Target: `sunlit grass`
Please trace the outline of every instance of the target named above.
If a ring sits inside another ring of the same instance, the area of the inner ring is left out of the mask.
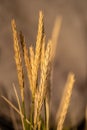
[[[46,39],[45,41],[46,36],[44,30],[44,17],[42,12],[40,11],[39,15],[38,32],[37,31],[36,46],[34,50],[33,46],[30,46],[29,49],[27,48],[26,43],[24,37],[22,33],[18,32],[16,25],[15,20],[12,20],[12,26],[14,45],[14,54],[17,70],[19,85],[21,97],[21,101],[20,102],[19,96],[17,92],[16,88],[14,85],[14,90],[16,98],[18,105],[19,108],[17,109],[9,100],[2,96],[3,99],[19,114],[21,119],[22,125],[23,130],[49,130],[50,128],[49,124],[50,110],[50,103],[51,99],[50,95],[51,91],[51,84],[53,69],[53,65],[55,54],[55,50],[57,42],[57,38],[58,38],[61,25],[61,18],[59,18],[56,22],[52,36],[52,37],[46,44]],[[64,121],[66,116],[69,105],[70,100],[75,79],[73,73],[69,73],[68,78],[66,83],[65,88],[63,95],[62,101],[61,101],[57,116],[56,118],[57,122],[56,125],[57,123],[56,129],[58,130],[62,130],[63,128]],[[25,109],[25,101],[26,103],[24,92],[25,85],[24,76],[25,78],[23,64],[23,58],[24,60],[28,78],[29,82],[29,86],[32,98],[32,104],[30,113],[30,117],[27,118],[26,112]],[[43,122],[43,118],[41,116],[41,111],[44,104],[44,111],[45,119]],[[21,53],[22,50],[22,55]]]

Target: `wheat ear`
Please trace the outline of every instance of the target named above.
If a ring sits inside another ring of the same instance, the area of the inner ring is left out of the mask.
[[[38,31],[36,43],[35,55],[34,64],[34,69],[32,71],[33,76],[32,74],[33,80],[33,84],[34,90],[35,90],[37,86],[37,82],[38,78],[37,79],[38,75],[38,70],[40,63],[41,50],[43,37],[44,31],[43,17],[43,15],[41,11],[40,10],[39,17]]]
[[[29,58],[28,50],[26,46],[25,40],[23,35],[24,34],[20,33],[20,40],[22,47],[23,53],[25,64],[27,70],[28,78],[30,85],[30,89],[33,97],[34,93],[34,91],[32,77],[32,68],[31,59],[32,59],[31,54]]]
[[[24,76],[23,72],[22,63],[20,51],[19,45],[18,34],[17,32],[15,20],[12,20],[11,24],[12,24],[13,37],[14,41],[14,48],[15,56],[15,60],[17,68],[18,77],[19,83],[21,94],[22,102],[24,102]]]
[[[74,78],[74,74],[73,73],[69,73],[68,78],[66,83],[65,88],[62,99],[60,105],[57,115],[57,130],[62,130],[63,128],[64,121],[66,116],[69,105],[70,100],[72,92],[72,90],[74,85],[75,79]]]
[[[46,93],[47,83],[48,72],[49,68],[48,70],[49,66],[50,53],[51,47],[51,41],[49,41],[47,45],[47,48],[44,55],[44,60],[43,58],[44,61],[42,65],[41,76],[40,84],[39,89],[36,94],[35,97],[36,95],[35,100],[35,110],[34,114],[35,114],[34,118],[34,122],[36,125],[40,114],[43,102],[45,98]]]

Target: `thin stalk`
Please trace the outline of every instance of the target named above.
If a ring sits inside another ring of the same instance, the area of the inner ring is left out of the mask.
[[[24,115],[11,103],[6,97],[2,96],[1,96],[3,100],[7,102],[19,115],[23,117],[21,118],[24,118]],[[26,122],[30,125],[31,125],[32,129],[33,127],[30,121],[26,118]]]
[[[30,121],[32,125],[34,125],[34,121],[33,123],[34,117],[34,98],[32,99],[31,110]],[[32,127],[30,125],[30,130],[32,130]]]
[[[25,129],[26,130],[28,129],[28,125],[26,121],[26,117],[25,106],[25,102],[23,100],[22,105],[22,109],[21,107],[22,111],[22,112],[24,116],[23,120]]]
[[[45,122],[46,130],[49,130],[49,105],[47,101],[47,99],[44,100],[45,113]]]

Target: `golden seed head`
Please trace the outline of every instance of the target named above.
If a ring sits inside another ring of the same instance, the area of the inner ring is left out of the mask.
[[[24,101],[24,76],[23,72],[22,63],[21,57],[19,44],[18,33],[17,32],[15,20],[12,20],[11,24],[12,22],[12,26],[13,35],[14,43],[14,48],[15,56],[15,60],[17,68],[18,77],[19,83],[21,94],[22,101]]]
[[[72,91],[74,84],[75,80],[74,75],[73,73],[69,73],[67,81],[65,87],[62,99],[60,105],[57,115],[57,130],[62,130],[64,121],[66,116],[69,105],[70,100],[72,92]]]

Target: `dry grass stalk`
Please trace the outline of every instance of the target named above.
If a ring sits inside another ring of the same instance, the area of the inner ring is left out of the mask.
[[[18,130],[19,129],[18,126],[17,117],[16,119],[15,113],[12,107],[10,107],[10,111],[11,119],[13,124],[14,130]],[[12,96],[10,95],[8,95],[9,100],[12,100]]]
[[[47,86],[46,90],[47,88],[46,93],[46,97],[44,102],[45,114],[45,118],[46,130],[49,130],[49,120],[50,106],[50,89],[49,88],[51,87],[50,84],[51,86],[50,81],[50,75],[51,77],[50,73],[51,75],[50,71],[52,70],[49,70],[49,73],[47,79]],[[42,45],[41,56],[41,70],[43,70],[43,66],[45,57],[45,48],[46,42],[45,44],[46,40],[45,42],[45,36],[44,36]],[[50,68],[50,67],[49,66],[49,68]]]
[[[9,104],[18,114],[24,118],[24,115],[21,113],[20,112],[8,99],[6,98],[7,97],[1,96],[3,100]],[[26,118],[26,122],[30,125],[31,125],[32,129],[33,127],[30,121]]]
[[[44,57],[43,61],[44,59],[44,61],[42,65],[41,76],[39,89],[36,94],[35,97],[36,95],[35,100],[35,110],[34,123],[37,124],[38,120],[41,110],[43,102],[45,98],[47,87],[47,79],[49,71],[48,73],[49,68],[48,70],[49,66],[49,62],[51,49],[51,44],[52,44],[50,40],[47,45],[46,51],[43,52],[45,52]]]
[[[17,68],[18,77],[19,83],[21,94],[22,102],[24,102],[24,76],[23,72],[22,63],[20,51],[19,45],[18,34],[17,32],[15,20],[12,20],[12,29],[13,33],[14,45],[15,56],[15,60]]]
[[[44,61],[42,66],[41,77],[39,89],[39,92],[41,96],[39,97],[41,97],[40,100],[40,105],[39,110],[41,108],[41,104],[42,104],[44,98],[44,94],[46,94],[46,89],[47,91],[46,87],[47,89],[47,79],[49,71],[49,66],[50,60],[49,62],[50,57],[51,47],[52,42],[50,40],[47,45],[47,47],[44,55],[45,57],[44,56]]]
[[[30,85],[30,89],[32,94],[32,96],[34,92],[32,84],[32,73],[31,68],[30,59],[28,53],[28,49],[27,49],[24,37],[21,32],[20,34],[20,40],[22,47],[23,53],[25,64],[27,71],[29,81]]]
[[[62,99],[60,105],[57,115],[57,130],[62,130],[64,122],[67,112],[70,100],[72,92],[73,87],[74,85],[75,79],[74,78],[74,74],[72,73],[71,72],[68,76],[68,77],[65,87]]]
[[[15,87],[14,85],[13,88],[14,86],[14,90],[17,101],[20,113],[21,113],[21,117],[20,115],[21,119],[23,128],[23,130],[25,130],[24,122],[23,119],[24,117],[22,115],[22,111],[21,106],[17,92],[16,88]]]
[[[40,130],[41,126],[41,122],[40,118],[42,105],[43,105],[45,99],[45,112],[46,122],[45,126],[46,130],[49,130],[49,123],[50,105],[51,81],[53,66],[53,61],[54,59],[57,42],[57,38],[58,38],[61,25],[61,18],[56,21],[56,22],[52,36],[52,40],[50,40],[46,47],[46,44],[44,32],[43,13],[40,11],[39,17],[38,32],[37,36],[35,52],[32,46],[28,49],[30,50],[27,49],[24,37],[21,32],[20,35],[20,40],[22,47],[23,55],[25,62],[26,67],[27,69],[28,77],[30,85],[30,88],[32,96],[32,105],[33,113],[31,113],[31,117],[34,117],[31,119],[31,123],[30,121],[26,119],[25,110],[23,114],[22,109],[17,92],[14,86],[14,89],[18,104],[19,108],[19,110],[9,101],[4,97],[2,95],[2,97],[20,116],[22,121],[23,129],[23,130],[27,130],[24,123],[25,123],[24,120],[30,125],[30,130]],[[58,125],[57,126],[57,130],[62,130],[65,118],[69,104],[73,86],[74,82],[74,74],[70,73],[68,77],[68,80],[66,84],[65,89],[58,113],[57,120]],[[19,84],[20,85],[21,95],[22,101],[25,102],[24,97],[24,77],[23,72],[22,63],[19,45],[18,35],[15,22],[13,19],[12,24],[14,43],[15,59],[17,68]],[[38,82],[38,78],[40,78],[40,82]],[[40,68],[40,74],[38,73],[39,71]],[[28,53],[29,50],[29,55]]]
[[[32,74],[33,81],[33,85],[34,89],[35,90],[37,86],[38,74],[38,70],[40,63],[41,50],[42,44],[41,44],[43,39],[44,33],[44,28],[43,19],[43,15],[41,11],[40,10],[39,17],[38,31],[36,43],[35,55],[34,64],[34,69],[32,70],[33,72],[32,71],[33,76]]]

